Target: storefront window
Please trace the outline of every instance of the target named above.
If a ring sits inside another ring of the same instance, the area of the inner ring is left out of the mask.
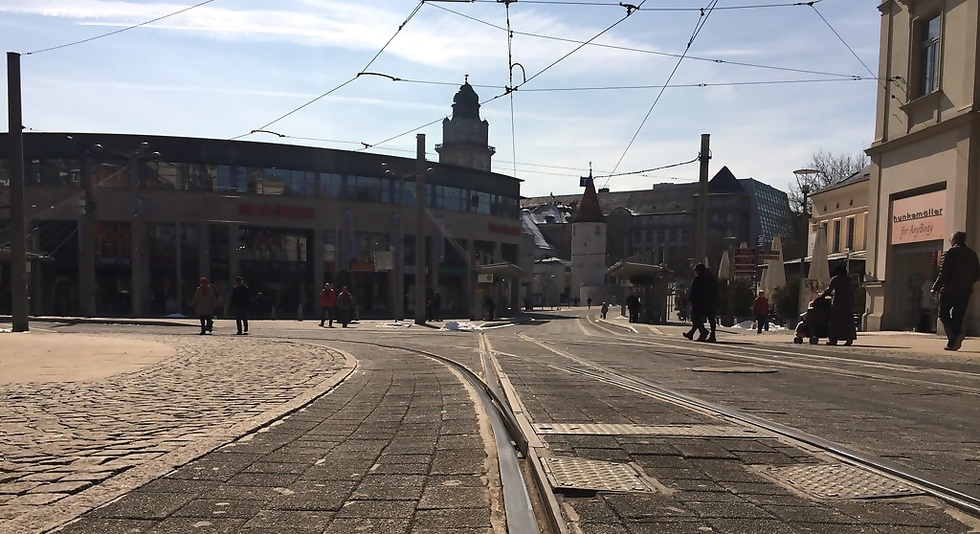
[[[154,166],[154,173],[155,183],[157,188],[175,190],[183,190],[185,187],[178,173],[178,168],[175,164],[167,162],[156,162]]]
[[[188,176],[187,189],[192,190],[212,190],[217,181],[217,167],[210,165],[188,164]]]
[[[340,174],[324,173],[320,175],[320,195],[325,196],[340,197],[341,195],[343,180]]]
[[[171,259],[175,257],[176,253],[176,225],[171,223],[160,223],[156,224],[149,224],[147,228],[149,252],[150,258],[155,260],[164,259]]]
[[[96,221],[95,228],[97,264],[102,265],[126,266],[130,264],[131,235],[130,224],[122,222]]]
[[[125,188],[129,187],[129,168],[126,161],[116,160],[96,162],[92,169],[93,179],[93,185],[97,187],[108,188]]]
[[[365,202],[379,202],[381,198],[381,179],[372,177],[356,176],[356,186],[355,200]]]

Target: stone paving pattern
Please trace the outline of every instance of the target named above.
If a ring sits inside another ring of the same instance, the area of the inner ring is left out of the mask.
[[[134,336],[130,339],[164,342],[176,347],[176,356],[135,372],[118,375],[96,382],[32,384],[11,384],[0,386],[0,407],[3,423],[0,427],[0,532],[5,530],[4,523],[39,507],[52,504],[144,463],[207,436],[257,416],[296,397],[333,376],[346,363],[343,356],[326,348],[284,341],[208,336]]]
[[[85,515],[62,530],[64,534],[134,532],[175,533],[200,532],[269,533],[275,532],[336,534],[357,532],[431,534],[487,534],[504,531],[495,458],[488,423],[478,417],[472,392],[446,367],[420,356],[384,354],[359,349],[359,369],[328,394],[273,425],[246,436]]]

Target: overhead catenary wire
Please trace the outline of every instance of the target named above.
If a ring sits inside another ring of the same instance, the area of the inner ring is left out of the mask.
[[[365,71],[370,67],[418,12],[426,2],[422,0],[412,11],[408,16],[398,27],[394,33],[381,48],[367,63],[362,69],[350,79],[312,99],[286,113],[263,125],[245,134],[229,138],[232,140],[238,139],[252,134],[257,130],[265,129],[269,127],[324,98],[354,81]]]
[[[608,184],[609,179],[613,177],[642,174],[678,167],[695,163],[699,161],[700,157],[695,157],[694,159],[687,161],[665,165],[647,169],[618,173],[613,173],[605,175],[597,175],[593,178],[607,178],[606,184]]]
[[[684,57],[691,47],[700,33],[718,0],[713,0],[707,9],[702,11],[691,37],[688,42],[683,54],[681,55],[660,91],[628,143],[626,148],[613,168],[614,174],[633,145],[640,132],[661,99],[668,85],[684,60]]]
[[[24,55],[33,55],[65,48],[93,41],[125,32],[148,25],[192,10],[214,2],[215,0],[206,0],[197,4],[183,8],[167,14],[141,23],[118,29],[102,34],[84,39],[60,45],[25,53]]]
[[[841,35],[820,12],[815,5],[810,5],[811,8],[838,39],[864,68],[869,74],[877,79],[875,74],[853,49]],[[880,85],[887,90],[887,86],[885,81],[879,80]]]

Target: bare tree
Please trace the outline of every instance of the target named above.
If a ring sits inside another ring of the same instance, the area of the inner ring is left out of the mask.
[[[855,155],[830,153],[822,150],[812,155],[805,168],[819,171],[816,173],[797,176],[797,183],[791,184],[788,194],[791,210],[796,214],[804,213],[802,187],[808,188],[806,213],[811,213],[810,206],[809,194],[839,182],[864,168],[869,162],[868,156],[861,151]]]

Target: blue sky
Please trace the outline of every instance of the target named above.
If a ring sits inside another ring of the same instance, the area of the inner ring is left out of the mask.
[[[872,143],[876,84],[863,64],[876,73],[880,16],[871,0],[823,0],[810,6],[775,0],[721,0],[704,18],[698,8],[710,6],[712,0],[649,0],[629,16],[616,0],[514,1],[508,7],[512,38],[513,81],[508,77],[507,9],[496,1],[423,3],[412,0],[218,0],[148,25],[89,42],[48,51],[43,50],[139,24],[194,4],[140,1],[66,0],[0,0],[0,43],[5,51],[21,52],[25,125],[35,131],[90,131],[233,139],[261,126],[289,137],[254,132],[242,139],[354,150],[371,143],[369,151],[413,158],[416,132],[426,134],[429,160],[438,161],[433,145],[442,141],[441,119],[451,114],[452,97],[466,74],[484,102],[480,114],[490,122],[490,144],[496,147],[492,170],[522,178],[524,196],[575,193],[591,162],[597,175],[638,171],[696,159],[702,132],[712,134],[712,174],[726,164],[738,177],[751,177],[784,189],[815,151],[856,154]],[[698,166],[692,165],[596,180],[614,190],[639,189],[658,182],[697,180]],[[330,94],[268,127],[270,122],[335,88]],[[683,60],[665,54],[682,55],[700,22],[701,27]],[[403,79],[355,75],[365,70]],[[670,87],[655,101],[675,67]],[[860,58],[860,62],[834,33],[834,29]],[[604,30],[590,45],[578,48]],[[507,85],[519,88],[506,96]]]

